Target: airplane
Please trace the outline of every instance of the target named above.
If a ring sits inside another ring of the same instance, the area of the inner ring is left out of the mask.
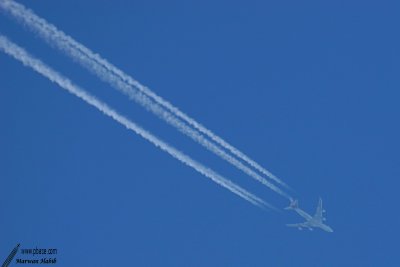
[[[289,206],[284,209],[289,210],[293,210],[299,214],[301,216],[307,220],[303,223],[291,224],[287,224],[288,227],[297,227],[300,231],[304,228],[308,228],[309,230],[313,230],[313,228],[320,228],[325,231],[328,232],[333,232],[333,229],[327,225],[323,223],[326,219],[323,215],[325,211],[322,207],[322,200],[320,197],[319,200],[315,215],[313,216],[310,215],[298,207],[298,200],[292,200],[294,199],[289,200],[291,201]]]

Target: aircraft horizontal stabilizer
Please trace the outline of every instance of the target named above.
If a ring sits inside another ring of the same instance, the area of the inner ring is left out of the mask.
[[[289,206],[284,209],[289,210],[297,209],[298,207],[298,200],[294,200],[292,198]]]

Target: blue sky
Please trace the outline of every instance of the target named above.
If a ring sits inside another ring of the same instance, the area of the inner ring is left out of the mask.
[[[292,187],[291,193],[305,210],[313,213],[318,197],[323,197],[328,223],[336,231],[331,234],[316,230],[312,232],[287,228],[284,224],[302,222],[301,218],[289,212],[264,211],[248,203],[177,161],[75,97],[67,93],[5,54],[0,52],[0,172],[2,193],[0,197],[0,260],[5,259],[17,242],[23,247],[57,247],[59,266],[398,266],[397,241],[400,218],[397,207],[400,169],[399,158],[399,85],[400,39],[397,33],[400,20],[397,13],[400,6],[394,1],[338,1],[334,3],[287,1],[197,1],[47,1],[20,1],[26,6],[123,70],[245,152]],[[1,12],[0,32],[133,120],[196,159],[219,172],[279,208],[288,204],[285,199],[257,183],[120,94]]]

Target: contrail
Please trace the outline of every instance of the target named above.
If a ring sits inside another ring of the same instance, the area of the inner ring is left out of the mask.
[[[95,74],[101,79],[107,82],[115,88],[121,91],[153,113],[175,127],[180,131],[247,174],[283,196],[290,198],[290,196],[246,166],[241,162],[228,154],[218,146],[206,139],[201,133],[205,134],[214,141],[250,165],[276,182],[287,187],[285,183],[234,147],[168,102],[104,59],[56,28],[56,27],[38,16],[32,11],[13,1],[5,0],[0,0],[0,7],[12,14],[17,20],[21,21],[47,41],[61,50]],[[185,121],[196,129],[189,127],[179,119],[181,119]]]
[[[72,94],[76,96],[105,114],[142,137],[154,145],[178,160],[194,169],[205,176],[251,203],[262,208],[265,207],[276,209],[275,208],[258,197],[254,195],[227,179],[217,173],[211,169],[194,160],[182,152],[173,147],[118,113],[107,105],[78,86],[74,84],[67,78],[57,72],[38,59],[33,57],[26,51],[6,38],[5,36],[0,35],[0,49],[7,54],[19,61],[24,65],[31,68],[35,71],[47,78]]]

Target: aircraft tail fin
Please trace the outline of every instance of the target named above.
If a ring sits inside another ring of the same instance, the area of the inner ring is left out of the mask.
[[[294,200],[292,198],[289,206],[284,209],[288,210],[292,210],[298,208],[298,200]]]

